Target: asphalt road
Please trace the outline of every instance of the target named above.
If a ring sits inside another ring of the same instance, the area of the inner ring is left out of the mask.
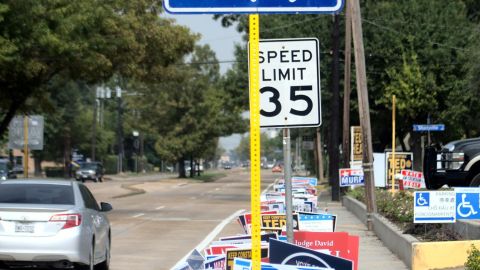
[[[221,235],[229,235],[241,233],[241,229],[235,219],[232,221],[226,220],[239,210],[250,208],[250,181],[249,172],[243,169],[227,170],[228,176],[211,183],[202,183],[195,181],[180,179],[155,179],[151,177],[147,179],[138,178],[118,179],[101,183],[87,183],[99,202],[103,201],[111,203],[115,209],[108,215],[112,225],[112,270],[153,270],[170,269],[189,252],[203,242],[208,242],[204,239],[208,236],[217,238],[217,232]],[[274,182],[275,175],[264,170],[262,177],[262,189]],[[126,186],[136,189],[145,190],[143,194],[118,198],[115,196],[127,194],[134,191],[125,188]],[[227,224],[221,231],[217,226]]]

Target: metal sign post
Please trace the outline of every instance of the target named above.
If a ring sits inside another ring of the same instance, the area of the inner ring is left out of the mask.
[[[291,167],[291,147],[290,130],[286,127],[283,132],[283,143],[284,165],[284,170],[285,192],[286,216],[286,222],[287,241],[290,243],[294,243],[293,224],[293,207],[292,190]]]

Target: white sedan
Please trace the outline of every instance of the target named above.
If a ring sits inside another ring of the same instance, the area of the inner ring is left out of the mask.
[[[80,183],[71,181],[53,180],[8,180],[0,182],[0,269],[10,269],[22,267],[34,268],[51,267],[58,269],[76,269],[89,270],[98,269],[109,270],[111,237],[109,221],[105,213],[112,209],[111,205],[103,202],[99,205],[87,187]]]

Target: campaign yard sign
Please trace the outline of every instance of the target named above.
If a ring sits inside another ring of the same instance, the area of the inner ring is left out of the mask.
[[[364,173],[362,169],[356,169],[344,168],[346,169],[341,169],[339,170],[340,180],[340,186],[343,187],[351,186],[364,185]]]
[[[216,256],[216,257],[209,260],[205,261],[204,265],[204,269],[207,270],[224,270],[225,268],[225,255],[219,255],[221,256]]]
[[[294,266],[284,265],[265,263],[261,263],[261,269],[264,270],[331,270],[331,269],[315,267],[307,267],[303,266],[299,267]],[[234,262],[234,266],[233,270],[252,270],[252,264],[251,260],[243,259],[239,258],[235,258]]]
[[[262,228],[275,229],[282,229],[286,226],[287,220],[285,219],[287,219],[285,214],[262,214],[261,216],[261,220]],[[298,214],[294,214],[293,217],[293,227],[296,231],[297,230],[299,229],[298,220]]]
[[[423,188],[425,187],[425,183],[423,174],[424,173],[415,171],[407,170],[401,170],[402,180],[404,189],[405,188],[418,189]]]
[[[303,247],[329,254],[335,256],[350,260],[354,262],[354,268],[357,269],[358,267],[359,241],[359,237],[351,235],[345,232],[314,232],[298,231],[294,233],[294,244]]]
[[[318,184],[318,179],[313,177],[304,177],[294,176],[290,179],[292,179],[292,184],[308,184],[312,186],[317,186]]]
[[[303,231],[324,232],[333,232],[334,230],[334,219],[333,215],[327,214],[304,215],[300,214],[299,217],[299,230]]]
[[[270,259],[270,263],[286,265],[317,267],[323,267],[335,270],[354,270],[354,263],[350,260],[334,256],[310,249],[302,247],[292,244],[272,239],[269,245]]]
[[[250,249],[228,249],[226,253],[226,270],[232,270],[234,265],[234,259],[236,258],[251,259],[252,257],[252,250]],[[268,247],[262,247],[261,250],[261,255],[262,261],[267,262],[268,262]]]

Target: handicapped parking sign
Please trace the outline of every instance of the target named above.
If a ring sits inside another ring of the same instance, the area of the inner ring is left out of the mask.
[[[455,188],[456,196],[456,219],[480,219],[480,188]]]
[[[415,195],[415,206],[418,207],[428,207],[430,204],[430,193],[428,192],[416,192]]]

